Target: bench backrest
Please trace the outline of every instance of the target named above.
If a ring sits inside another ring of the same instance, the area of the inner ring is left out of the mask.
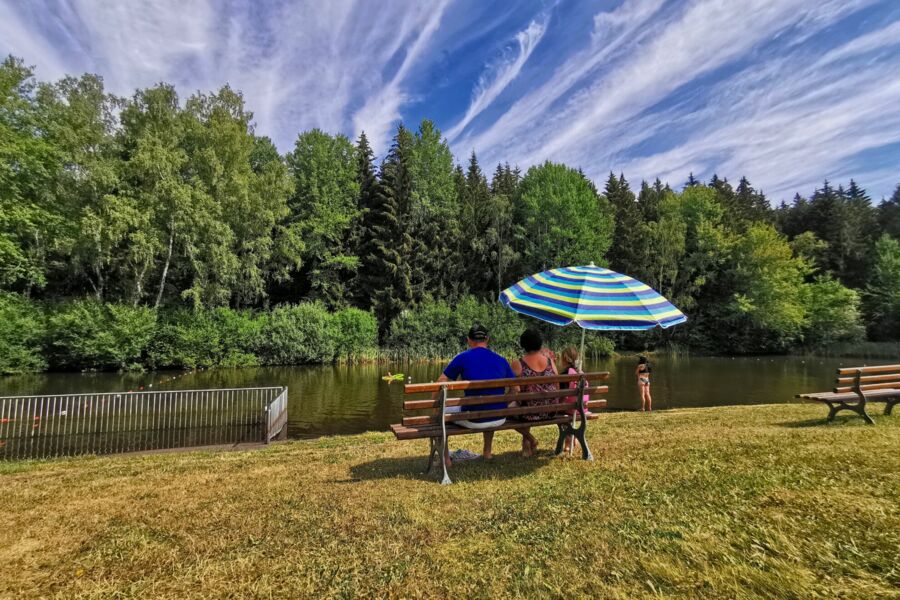
[[[516,402],[521,403],[528,400],[545,399],[558,400],[554,403],[537,406],[520,406],[497,409],[469,410],[465,412],[444,414],[444,420],[448,422],[482,418],[496,418],[544,413],[562,413],[575,409],[581,394],[590,396],[590,401],[584,408],[602,407],[606,401],[594,397],[608,391],[608,386],[596,384],[609,379],[609,372],[594,372],[574,375],[560,375],[525,378],[439,382],[404,385],[404,394],[439,394],[437,398],[404,401],[404,411],[424,411],[423,415],[403,417],[403,426],[424,425],[440,422],[439,415],[443,394],[445,406],[471,406]],[[448,392],[504,388],[506,393],[500,395],[450,396]],[[534,384],[552,384],[556,389],[540,392],[520,392],[519,388]],[[569,387],[574,382],[578,386],[583,386],[580,391]]]
[[[884,365],[868,367],[857,367],[841,368],[837,370],[838,377],[833,391],[836,393],[877,391],[876,390],[900,388],[900,364]]]

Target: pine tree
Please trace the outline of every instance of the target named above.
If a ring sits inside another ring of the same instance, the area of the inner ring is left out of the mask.
[[[821,189],[817,189],[810,200],[807,216],[807,229],[815,233],[818,238],[827,243],[828,247],[823,256],[823,267],[833,273],[842,280],[847,271],[848,264],[847,259],[849,242],[848,229],[848,217],[845,202],[826,179]]]
[[[697,179],[694,176],[692,172],[690,172],[689,177],[684,186],[686,188],[697,186],[701,185],[701,182]]]
[[[380,336],[384,337],[397,314],[410,305],[412,298],[410,268],[408,261],[411,244],[408,233],[404,229],[404,211],[409,205],[410,181],[408,169],[408,133],[401,124],[392,146],[381,167],[380,179],[371,196],[371,204],[365,209],[362,221],[361,266],[359,282],[361,296],[371,298],[371,306],[379,322]]]
[[[374,206],[378,183],[374,163],[374,154],[364,130],[357,141],[356,154],[357,162],[356,177],[359,188],[359,193],[357,201],[357,217],[353,224],[351,232],[350,245],[355,255],[360,258],[360,269],[350,286],[352,297],[355,305],[367,309],[371,308],[372,297],[368,290],[364,289],[362,272],[372,263],[366,259],[364,252],[374,233],[366,227],[372,223],[368,219]]]
[[[641,188],[638,197],[638,204],[645,222],[658,221],[659,217],[659,206],[666,193],[671,191],[668,185],[663,186],[662,182],[657,178],[651,187],[646,181],[642,181]]]
[[[460,209],[454,182],[454,170],[452,153],[447,142],[432,122],[425,120],[412,140],[412,154],[410,162],[412,181],[412,204],[408,220],[408,229],[412,238],[414,260],[411,261],[413,296],[416,302],[429,298],[439,298],[453,303],[460,295],[460,276],[462,262],[458,253],[460,230]]]
[[[733,203],[731,207],[727,207],[733,212],[733,219],[738,219],[745,222],[764,221],[772,221],[771,210],[764,194],[760,191],[755,190],[746,177],[742,177],[740,180],[733,197]]]
[[[852,178],[844,195],[848,221],[847,226],[848,245],[847,252],[847,269],[842,278],[845,284],[852,287],[862,287],[868,279],[871,266],[869,258],[873,250],[878,228],[877,211],[872,205],[871,199],[864,189],[860,188]]]
[[[605,187],[605,195],[615,211],[615,223],[613,235],[613,241],[608,256],[611,268],[622,273],[631,274],[635,273],[640,269],[643,255],[643,221],[640,208],[623,174],[618,179],[611,171]]]
[[[509,274],[519,257],[516,241],[518,231],[514,221],[514,216],[518,202],[520,176],[518,168],[512,170],[507,162],[504,166],[498,165],[491,183],[491,212],[493,217],[488,233],[488,240],[490,244],[493,278],[496,282],[496,292],[498,296],[503,288],[512,283]]]
[[[461,198],[461,218],[464,228],[463,256],[467,271],[468,289],[477,296],[485,298],[490,297],[495,281],[489,236],[492,219],[491,210],[492,199],[489,186],[473,151],[471,155]]]
[[[895,238],[900,238],[900,185],[898,185],[890,199],[882,201],[878,208],[878,221],[881,231]]]

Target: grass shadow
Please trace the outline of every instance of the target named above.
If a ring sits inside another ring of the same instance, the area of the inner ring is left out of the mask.
[[[506,479],[511,479],[527,475],[560,459],[554,456],[551,451],[545,450],[530,458],[522,457],[518,451],[497,454],[489,461],[478,459],[463,461],[454,464],[449,470],[450,478],[455,482]],[[413,457],[401,457],[381,458],[351,466],[351,479],[335,482],[346,483],[356,481],[398,478],[440,482],[443,473],[440,463],[437,459],[430,472],[425,472],[428,460],[427,454]]]

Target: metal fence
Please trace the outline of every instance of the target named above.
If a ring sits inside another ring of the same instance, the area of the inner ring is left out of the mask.
[[[286,426],[288,394],[285,387],[194,390],[0,397],[0,459],[20,459],[85,454],[103,454],[197,446],[257,442],[268,443]]]

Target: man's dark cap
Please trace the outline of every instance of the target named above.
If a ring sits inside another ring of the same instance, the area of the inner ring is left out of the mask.
[[[470,327],[468,334],[468,338],[474,341],[480,342],[487,341],[489,336],[487,330],[484,326],[479,323],[475,323]]]

